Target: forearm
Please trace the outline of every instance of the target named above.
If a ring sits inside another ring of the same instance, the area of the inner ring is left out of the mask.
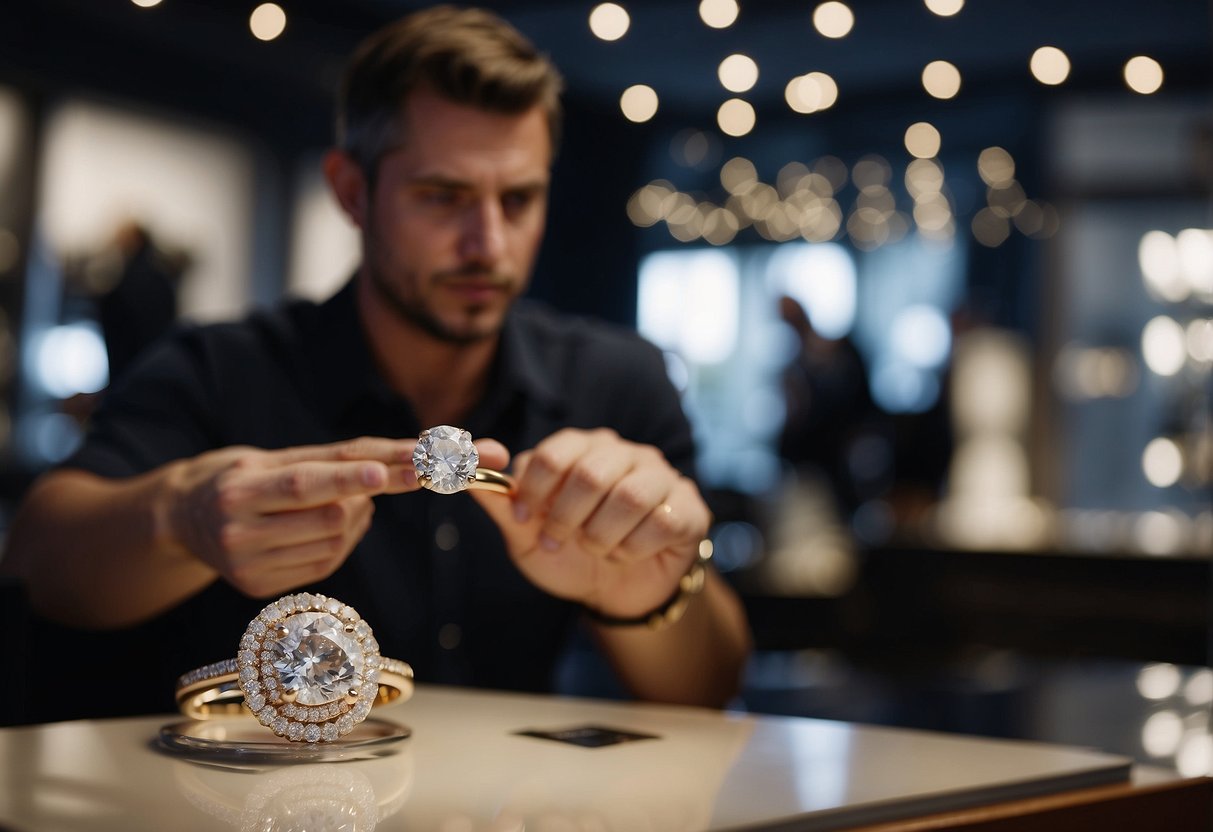
[[[623,682],[634,695],[644,700],[714,707],[722,707],[737,693],[750,647],[750,638],[744,612],[738,598],[714,571],[709,570],[704,591],[692,600],[684,616],[670,628],[655,632],[643,626],[626,627],[594,626],[597,638]]]
[[[48,474],[34,485],[13,522],[3,567],[23,578],[34,610],[49,618],[69,625],[100,629],[122,627],[142,622],[196,594],[216,579],[218,573],[174,543],[168,534],[164,506],[174,469],[171,465],[136,477],[113,480],[69,469]]]

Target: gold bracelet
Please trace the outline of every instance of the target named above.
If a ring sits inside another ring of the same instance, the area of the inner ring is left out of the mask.
[[[671,597],[652,611],[636,617],[615,617],[586,606],[584,610],[588,618],[596,624],[611,627],[645,626],[652,631],[660,631],[671,627],[683,617],[693,598],[702,592],[706,583],[707,567],[713,553],[713,543],[706,538],[699,542],[697,559],[680,579],[677,588]]]

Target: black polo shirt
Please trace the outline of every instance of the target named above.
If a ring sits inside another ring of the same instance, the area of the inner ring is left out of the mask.
[[[106,396],[81,449],[67,464],[109,477],[131,476],[212,449],[239,444],[269,449],[335,441],[360,436],[415,437],[422,429],[408,401],[393,393],[376,373],[357,311],[352,282],[326,303],[295,302],[240,322],[187,328],[152,351]],[[509,559],[497,528],[467,494],[441,495],[425,492],[377,497],[373,525],[343,566],[327,580],[299,590],[322,592],[352,605],[372,624],[383,653],[412,663],[419,681],[534,691],[551,690],[553,671],[577,617],[577,606],[547,595],[527,581]],[[632,333],[520,302],[508,316],[486,394],[464,425],[475,437],[496,438],[517,454],[562,427],[611,427],[628,439],[658,446],[677,469],[692,473],[692,436],[658,350]],[[219,581],[167,614],[128,631],[91,634],[44,630],[46,637],[75,639],[72,654],[96,660],[123,693],[113,701],[72,701],[73,716],[170,710],[176,675],[203,664],[232,657],[246,624],[264,604]]]

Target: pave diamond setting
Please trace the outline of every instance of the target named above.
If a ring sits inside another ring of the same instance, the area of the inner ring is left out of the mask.
[[[285,597],[266,606],[249,625],[240,642],[236,663],[245,703],[263,725],[289,740],[304,742],[331,742],[346,734],[367,717],[379,692],[378,681],[381,669],[396,663],[382,658],[370,628],[352,607],[323,595],[304,593]]]
[[[479,457],[469,432],[456,427],[442,425],[422,431],[413,454],[413,463],[420,483],[428,489],[445,494],[450,494],[465,490],[475,478]]]

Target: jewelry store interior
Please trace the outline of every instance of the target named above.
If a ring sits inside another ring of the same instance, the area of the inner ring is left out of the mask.
[[[488,4],[546,52],[565,77],[563,138],[554,167],[546,233],[529,294],[559,309],[634,328],[660,348],[695,434],[697,478],[713,514],[714,564],[743,600],[755,640],[736,710],[1092,747],[1194,777],[1213,773],[1213,20],[1207,0],[989,3],[942,0],[564,2],[504,0]],[[358,264],[359,239],[328,193],[321,171],[343,59],[367,32],[426,3],[404,0],[26,0],[0,10],[0,530],[39,474],[73,454],[94,405],[122,364],[173,320],[222,321],[290,295],[327,298]],[[622,694],[588,642],[571,646],[559,675],[562,692],[608,698]],[[32,627],[19,586],[4,583],[6,632]],[[16,724],[39,675],[30,670],[4,686]]]

